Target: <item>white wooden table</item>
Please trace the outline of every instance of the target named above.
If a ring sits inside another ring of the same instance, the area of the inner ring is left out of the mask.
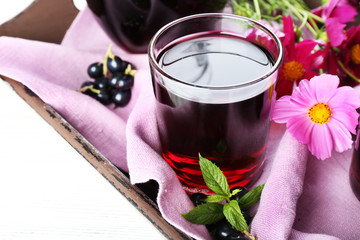
[[[59,239],[63,240],[74,239],[157,239],[164,239],[163,235],[71,146],[44,120],[22,99],[11,89],[7,82],[0,80],[0,239],[8,240],[15,239],[37,239]],[[15,15],[31,2],[31,0],[0,1],[0,24]]]

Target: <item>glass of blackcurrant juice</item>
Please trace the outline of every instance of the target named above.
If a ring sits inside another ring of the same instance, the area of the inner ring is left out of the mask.
[[[162,27],[154,36],[150,42],[148,52],[154,92],[156,100],[156,116],[163,157],[175,171],[184,188],[188,193],[199,192],[211,194],[204,182],[199,165],[199,154],[216,164],[226,176],[231,188],[239,186],[249,187],[258,179],[262,172],[270,124],[269,116],[275,95],[274,90],[279,68],[283,57],[283,49],[279,38],[265,26],[248,18],[222,13],[208,13],[193,15],[178,19]]]

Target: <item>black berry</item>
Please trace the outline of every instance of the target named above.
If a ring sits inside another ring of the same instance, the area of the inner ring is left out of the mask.
[[[117,74],[112,74],[114,75],[110,78],[109,78],[108,82],[108,86],[112,88],[116,88],[116,87],[118,83],[118,81],[124,77],[124,74],[122,73],[115,73]]]
[[[101,62],[96,62],[89,65],[87,70],[88,74],[94,81],[87,81],[82,84],[81,89],[77,90],[94,98],[103,104],[106,105],[113,103],[117,106],[122,107],[128,104],[131,98],[131,89],[134,84],[134,75],[136,72],[136,70],[132,64],[126,61],[123,61],[119,56],[115,56],[111,51],[111,44],[107,51],[105,58],[105,63]],[[106,67],[102,64],[106,63]]]
[[[215,225],[215,239],[220,240],[224,240],[231,235],[235,234],[240,232],[234,227],[225,219],[220,221]]]
[[[125,61],[124,60],[122,64],[124,69],[124,70],[128,68],[130,64],[130,69],[134,70],[135,68],[135,66],[129,62]]]
[[[123,77],[119,79],[116,85],[116,88],[119,88],[125,90],[129,89],[133,86],[134,82],[134,77],[133,77],[129,75],[123,75]]]
[[[123,62],[120,57],[116,56],[113,59],[109,57],[107,59],[107,66],[108,70],[112,73],[124,72],[126,68],[123,63]]]
[[[108,80],[107,78],[102,76],[103,77],[96,78],[95,81],[96,86],[100,89],[104,89],[108,87]]]
[[[90,81],[88,81],[84,82],[81,86],[81,88],[93,86],[94,83]]]
[[[111,103],[111,99],[109,91],[106,89],[102,89],[98,90],[101,91],[95,95],[96,100],[97,100],[102,103],[102,104],[107,105]]]
[[[117,106],[122,107],[128,104],[130,100],[131,96],[131,90],[126,90],[116,89],[113,93],[112,98],[112,102]]]
[[[247,240],[246,236],[242,233],[241,232],[237,232],[237,233],[232,234],[225,238],[227,240]]]
[[[94,88],[94,83],[89,81],[85,81],[87,82],[84,82],[81,86],[82,91],[81,92],[89,96],[94,97],[95,97],[96,93],[90,90],[93,88]]]
[[[87,71],[89,76],[94,79],[97,78],[102,77],[103,75],[103,64],[98,62],[97,62],[95,63],[94,63],[89,66]]]
[[[241,211],[241,212],[244,218],[248,225],[250,225],[250,224],[252,220],[252,218],[250,214],[248,214],[250,213],[242,210]]]
[[[194,205],[195,206],[197,206],[201,204],[206,203],[205,199],[208,197],[204,194],[202,193],[195,193],[191,195],[190,194],[190,198]]]

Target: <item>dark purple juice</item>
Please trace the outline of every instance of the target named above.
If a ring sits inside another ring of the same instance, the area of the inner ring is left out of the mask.
[[[271,92],[268,87],[259,92],[252,86],[245,87],[243,95],[234,94],[231,89],[235,85],[248,83],[268,73],[274,64],[274,60],[271,54],[262,47],[244,39],[216,33],[193,37],[169,46],[159,56],[158,61],[166,73],[189,84],[197,85],[193,93],[176,85],[172,85],[153,74],[154,91],[157,99],[157,115],[158,125],[162,147],[163,157],[175,171],[185,189],[190,192],[201,192],[208,193],[198,164],[199,154],[213,161],[224,173],[227,178],[231,188],[237,186],[249,186],[260,176],[265,152],[270,124],[269,116],[271,97]],[[211,90],[214,86],[225,90]],[[209,88],[209,92],[203,93],[205,88]],[[201,89],[197,94],[196,88]],[[224,95],[228,96],[225,101]]]
[[[124,46],[129,50],[133,52],[146,52],[149,41],[156,31],[169,22],[178,18],[196,13],[213,12],[217,12],[224,8],[227,0],[87,0],[88,5],[108,34],[112,37],[114,41]]]
[[[352,160],[350,167],[350,173],[349,171],[350,179],[350,183],[353,191],[356,197],[360,200],[360,155],[359,148],[360,142],[359,140],[360,134],[358,130],[357,139],[355,142],[355,145]]]

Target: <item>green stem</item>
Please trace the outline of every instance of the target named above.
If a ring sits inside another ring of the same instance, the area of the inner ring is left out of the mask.
[[[301,25],[300,24],[299,28],[301,31],[306,24],[308,19],[308,17],[309,16],[305,15]]]
[[[260,9],[258,0],[254,0],[255,12],[256,10],[257,17],[258,19],[256,20],[260,20],[261,18],[261,10]]]
[[[264,20],[265,19],[277,21],[283,17],[280,15],[275,17],[269,16],[267,16],[263,15]]]
[[[316,32],[319,32],[320,30],[312,17],[309,17],[309,15],[308,15],[309,21],[313,27],[314,27]]]
[[[295,16],[299,18],[299,20],[304,21],[304,18],[301,13],[286,0],[283,0],[284,4],[293,12]],[[306,22],[306,26],[312,34],[316,37],[317,35],[317,33],[308,22]]]
[[[337,62],[343,71],[348,75],[354,80],[360,83],[360,79],[358,78],[349,71],[343,64],[339,59]]]
[[[259,6],[260,4],[262,8],[264,9],[268,9],[272,6],[264,1],[260,1],[260,3],[258,0]]]
[[[320,17],[316,15],[309,11],[307,11],[309,16],[319,22],[323,24],[326,22]]]

